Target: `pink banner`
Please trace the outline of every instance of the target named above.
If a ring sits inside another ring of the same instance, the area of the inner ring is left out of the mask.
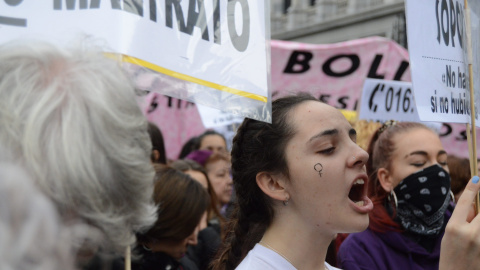
[[[271,63],[272,97],[277,98],[291,93],[302,92],[308,92],[323,101],[339,109],[356,110],[359,104],[363,83],[366,77],[390,80],[411,81],[408,57],[408,52],[402,47],[390,40],[378,37],[371,37],[362,39],[327,45],[308,44],[285,41],[271,41]],[[168,158],[176,159],[182,146],[190,137],[200,135],[205,129],[202,124],[198,111],[193,103],[168,97],[155,93],[150,93],[144,101],[144,111],[150,121],[158,125],[164,136]],[[448,153],[468,158],[468,147],[465,132],[465,125],[459,124],[448,124],[443,127],[442,141]]]

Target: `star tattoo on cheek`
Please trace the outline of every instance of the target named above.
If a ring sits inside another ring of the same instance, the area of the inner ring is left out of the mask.
[[[319,163],[318,163],[314,165],[314,170],[318,172],[320,177],[322,177],[323,165]]]

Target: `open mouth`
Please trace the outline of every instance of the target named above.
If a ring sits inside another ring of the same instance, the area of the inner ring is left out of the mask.
[[[359,206],[364,206],[365,202],[364,200],[365,196],[365,180],[361,179],[357,179],[353,184],[348,195],[349,199]]]

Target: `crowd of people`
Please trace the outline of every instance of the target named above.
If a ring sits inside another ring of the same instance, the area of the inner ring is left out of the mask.
[[[168,160],[161,130],[147,121],[136,102],[134,85],[118,63],[104,56],[100,48],[87,44],[72,48],[61,48],[39,41],[20,41],[0,45],[0,269],[130,269],[134,270],[273,269],[480,269],[480,218],[473,213],[472,203],[480,188],[479,177],[470,178],[468,161],[447,155],[436,132],[419,123],[389,121],[374,131],[365,150],[357,144],[357,132],[338,110],[307,94],[297,94],[276,99],[272,103],[272,124],[246,118],[238,129],[230,152],[224,137],[215,131],[208,131],[188,140],[177,160]],[[332,254],[338,259],[326,261]]]

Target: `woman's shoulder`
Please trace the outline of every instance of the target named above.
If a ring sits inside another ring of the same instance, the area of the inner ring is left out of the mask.
[[[285,270],[296,270],[296,268],[292,265],[285,259],[277,253],[261,245],[257,244],[255,246],[247,255],[237,267],[236,270],[272,270],[276,269]]]

